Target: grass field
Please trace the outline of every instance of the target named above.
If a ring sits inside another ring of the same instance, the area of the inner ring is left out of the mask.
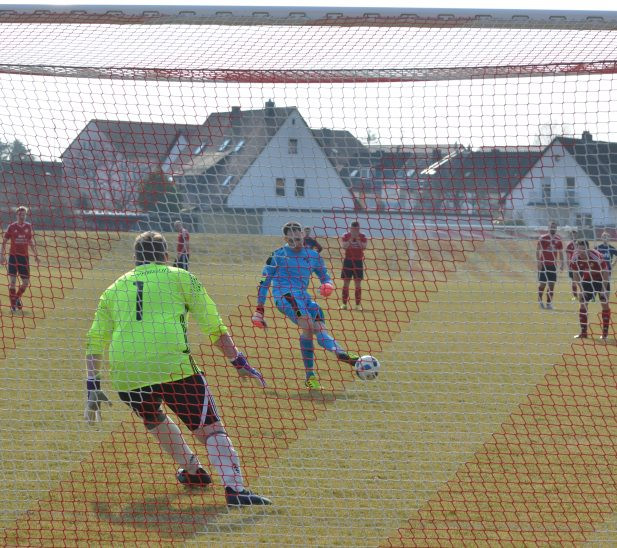
[[[325,389],[319,396],[305,392],[295,332],[269,308],[270,333],[254,332],[249,321],[262,262],[279,242],[278,238],[194,236],[192,270],[202,278],[237,340],[269,380],[265,390],[240,383],[234,372],[193,328],[190,336],[195,356],[205,369],[252,488],[274,499],[272,508],[227,510],[220,487],[191,493],[175,484],[174,466],[117,399],[98,430],[83,423],[83,340],[101,291],[130,266],[131,234],[99,242],[83,234],[83,261],[68,260],[61,235],[47,234],[44,248],[54,251],[40,269],[27,316],[13,317],[2,307],[4,351],[2,359],[0,524],[3,544],[23,546],[139,545],[414,546],[506,543],[562,545],[592,541],[611,546],[617,541],[614,513],[617,507],[615,379],[612,368],[617,346],[571,342],[577,329],[577,304],[570,302],[566,280],[558,285],[556,311],[542,311],[536,306],[532,242],[424,242],[411,279],[405,250],[391,242],[373,242],[365,294],[365,313],[340,311],[334,298],[323,303],[333,334],[351,348],[377,355],[385,368],[377,382],[355,382],[349,368],[316,350],[317,363]],[[335,241],[324,255],[338,273],[339,261]]]

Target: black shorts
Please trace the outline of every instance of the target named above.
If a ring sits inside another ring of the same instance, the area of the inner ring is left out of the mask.
[[[574,280],[573,272],[572,270],[568,270],[568,275],[571,280]]]
[[[12,276],[16,276],[18,275],[22,278],[30,278],[29,262],[29,258],[27,256],[15,255],[9,255],[8,264],[8,275]]]
[[[601,302],[605,302],[608,298],[608,293],[610,290],[610,286],[605,293],[604,289],[604,285],[602,281],[589,281],[585,280],[581,282],[583,294],[583,298],[585,302],[589,302],[595,299],[595,296],[598,295]]]
[[[189,255],[187,254],[180,254],[174,262],[173,265],[175,267],[181,268],[188,271],[189,267]]]
[[[557,281],[557,269],[556,265],[544,265],[538,273],[538,282],[543,283],[551,282],[553,283]]]
[[[135,413],[147,423],[157,423],[157,417],[162,410],[160,405],[163,403],[172,410],[181,421],[192,431],[203,425],[208,425],[220,421],[214,400],[203,374],[199,373],[180,380],[148,386],[128,392],[118,392],[120,399],[132,408]]]
[[[363,280],[363,260],[344,259],[341,274],[341,279],[356,279]]]

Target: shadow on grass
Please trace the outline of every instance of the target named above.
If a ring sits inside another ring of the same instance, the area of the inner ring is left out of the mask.
[[[272,506],[261,506],[237,508],[214,504],[197,504],[185,501],[186,495],[171,496],[165,495],[127,503],[117,506],[103,501],[91,503],[91,509],[99,519],[117,526],[156,533],[161,536],[176,540],[180,538],[186,540],[200,533],[215,532],[234,532],[255,524],[268,516],[279,513],[279,510]]]

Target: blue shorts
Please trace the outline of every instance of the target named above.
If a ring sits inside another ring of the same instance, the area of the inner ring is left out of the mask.
[[[299,296],[288,293],[275,300],[276,307],[295,324],[298,324],[298,320],[302,317],[309,317],[316,321],[324,322],[325,318],[324,314],[320,306],[314,301],[308,297]]]

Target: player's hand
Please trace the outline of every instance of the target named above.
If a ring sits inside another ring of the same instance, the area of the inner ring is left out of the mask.
[[[333,292],[334,290],[334,286],[332,283],[326,282],[321,285],[319,289],[321,296],[328,298]]]
[[[99,380],[87,380],[87,400],[83,418],[91,425],[102,421],[101,410],[102,404],[105,403],[110,407],[112,404],[108,397],[101,389]]]
[[[251,320],[254,327],[257,327],[263,329],[267,329],[267,324],[264,317],[264,307],[260,305],[256,307],[256,309],[252,316]]]
[[[240,377],[248,377],[257,379],[260,383],[262,387],[266,387],[266,383],[262,374],[256,369],[250,366],[245,356],[240,352],[235,359],[231,361],[232,365],[236,368]]]

